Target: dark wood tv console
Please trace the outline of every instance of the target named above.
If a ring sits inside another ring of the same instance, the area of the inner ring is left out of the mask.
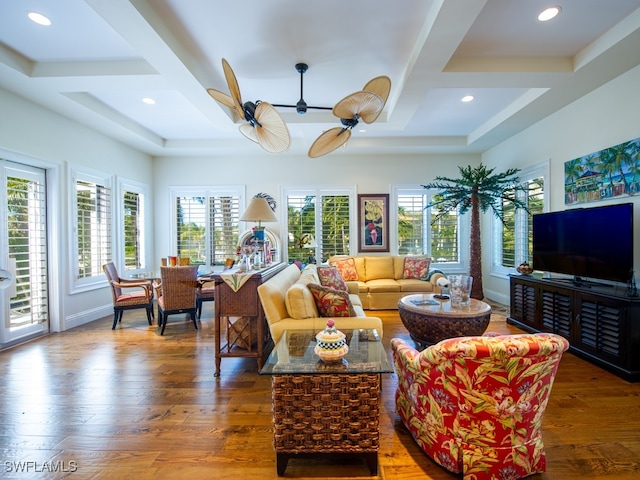
[[[591,285],[574,285],[570,280],[537,278],[532,276],[510,275],[510,316],[506,321],[528,332],[552,332],[564,337],[571,343],[570,351],[630,382],[640,381],[640,296],[631,297],[627,295],[626,288],[615,286]]]

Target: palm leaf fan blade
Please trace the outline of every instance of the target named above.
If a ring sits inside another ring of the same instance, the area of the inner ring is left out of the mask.
[[[348,141],[351,135],[351,131],[348,129],[340,127],[334,127],[322,133],[314,142],[309,149],[308,156],[311,158],[316,158],[327,154],[335,150]]]
[[[369,124],[375,122],[382,111],[390,93],[391,85],[391,81],[389,77],[385,76],[379,76],[369,81],[362,90],[376,94],[382,101],[382,105],[377,113],[373,114],[361,114],[361,117],[364,122]]]
[[[242,100],[238,83],[235,75],[232,69],[227,60],[223,58],[222,61],[223,69],[225,77],[230,93],[231,97],[234,102],[233,106],[241,119],[245,119]]]
[[[255,119],[258,124],[255,128],[256,137],[262,148],[271,153],[281,153],[287,151],[290,145],[290,136],[288,128],[282,118],[271,104],[264,102],[260,102],[257,106],[255,112]]]
[[[232,109],[235,109],[235,104],[233,98],[227,94],[219,91],[212,88],[206,89],[210,96],[220,103]]]
[[[333,108],[333,114],[342,119],[352,119],[357,115],[358,117],[378,115],[382,109],[383,103],[381,98],[373,92],[360,91],[351,94],[339,101]]]
[[[259,144],[259,141],[257,136],[256,129],[250,124],[246,123],[241,125],[240,125],[239,129],[242,134],[247,138],[252,141]]]

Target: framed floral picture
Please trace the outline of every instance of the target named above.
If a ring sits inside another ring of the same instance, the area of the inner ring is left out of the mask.
[[[389,194],[358,194],[358,252],[389,252]]]

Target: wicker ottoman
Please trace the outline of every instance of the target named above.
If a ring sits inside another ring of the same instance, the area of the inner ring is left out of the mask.
[[[429,300],[433,300],[433,295],[418,295],[405,296],[398,302],[398,311],[403,324],[416,344],[417,348],[421,350],[444,339],[456,337],[482,335],[489,325],[491,313],[491,307],[482,301],[471,299],[469,306],[458,308],[452,308],[450,301],[438,302],[434,305],[426,304]]]

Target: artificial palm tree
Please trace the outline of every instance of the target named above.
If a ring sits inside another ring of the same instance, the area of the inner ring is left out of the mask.
[[[439,211],[432,219],[432,223],[436,222],[443,216],[453,211],[463,214],[471,210],[470,241],[470,276],[474,277],[471,298],[483,299],[480,218],[480,212],[484,213],[490,210],[504,223],[502,206],[504,202],[510,202],[516,209],[527,208],[526,202],[518,198],[517,191],[526,192],[526,187],[521,184],[517,176],[519,169],[512,168],[503,173],[493,174],[494,168],[489,169],[481,163],[478,167],[458,167],[460,172],[460,178],[436,177],[433,183],[422,185],[425,189],[435,189],[439,191],[426,208],[434,207]]]

